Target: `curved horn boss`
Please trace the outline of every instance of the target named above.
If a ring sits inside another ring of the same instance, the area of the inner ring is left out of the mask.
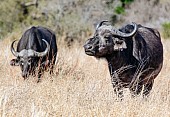
[[[19,52],[15,51],[14,47],[13,46],[16,41],[17,40],[14,40],[11,45],[11,51],[14,56],[17,57],[19,56]]]
[[[97,24],[96,29],[96,30],[104,24],[102,23],[109,22],[108,20],[104,20],[102,21],[101,22]]]
[[[48,42],[44,39],[42,39],[46,44],[46,49],[42,52],[38,52],[34,51],[34,56],[38,57],[42,57],[47,55],[47,54],[50,50],[50,46]]]
[[[136,23],[133,22],[131,25],[133,25],[134,28],[132,32],[130,33],[124,33],[114,28],[111,29],[112,34],[118,36],[123,37],[127,38],[125,37],[130,37],[134,35],[137,31],[138,27]]]

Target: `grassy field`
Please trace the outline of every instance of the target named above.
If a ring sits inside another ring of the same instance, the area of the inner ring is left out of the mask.
[[[154,87],[148,100],[143,100],[141,96],[134,99],[131,98],[129,91],[125,88],[125,97],[123,101],[117,101],[113,91],[107,66],[107,62],[104,60],[98,60],[92,57],[85,55],[83,48],[81,44],[74,44],[71,48],[67,48],[63,42],[59,42],[59,46],[58,61],[56,66],[54,75],[50,75],[47,71],[42,78],[42,82],[36,84],[37,78],[35,77],[31,77],[27,80],[23,80],[21,76],[19,67],[11,67],[8,62],[13,58],[14,58],[10,51],[10,46],[11,42],[10,39],[6,39],[0,42],[0,109],[0,116],[3,117],[56,117],[60,116],[67,117],[170,117],[170,71],[170,51],[169,44],[170,46],[170,41],[166,40],[163,40],[164,48],[164,64],[163,68],[161,72],[155,81]]]

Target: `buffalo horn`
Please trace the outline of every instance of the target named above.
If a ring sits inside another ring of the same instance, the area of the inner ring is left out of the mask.
[[[14,40],[11,45],[11,51],[14,56],[17,57],[19,56],[19,53],[15,51],[14,47],[13,46],[16,40]]]
[[[44,39],[42,39],[46,44],[47,45],[46,49],[42,52],[38,52],[34,51],[34,56],[41,57],[48,55],[47,54],[50,50],[50,46],[48,42]]]
[[[98,25],[97,23],[96,30],[101,26],[102,26],[104,22],[110,22],[108,20],[105,20],[101,21]]]
[[[130,33],[124,33],[116,29],[112,28],[111,30],[113,35],[116,35],[122,37],[128,37],[132,36],[136,33],[137,29],[137,24],[133,22],[132,23],[132,24],[134,27],[133,31]]]

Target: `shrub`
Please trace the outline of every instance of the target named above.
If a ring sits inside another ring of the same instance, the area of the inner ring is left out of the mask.
[[[121,14],[125,13],[125,9],[121,6],[117,6],[115,9],[115,13],[120,14]]]
[[[36,11],[34,7],[33,7],[26,9],[22,9],[25,7],[21,6],[25,3],[24,2],[16,0],[2,0],[0,6],[0,14],[1,12],[0,19],[0,39],[1,39],[9,33],[12,33],[15,29],[15,31],[19,29],[20,29],[27,24],[31,24],[31,22],[28,22],[31,16],[29,14],[30,12],[35,11]],[[26,0],[25,2],[29,2],[30,1]],[[31,19],[30,21],[32,21]]]
[[[163,33],[164,40],[165,39],[169,38],[170,40],[170,22],[166,22],[162,24],[163,30],[162,34]]]
[[[124,14],[125,13],[125,9],[130,3],[134,1],[135,0],[120,0],[121,2],[121,7],[120,5],[115,8],[115,13],[120,14]]]

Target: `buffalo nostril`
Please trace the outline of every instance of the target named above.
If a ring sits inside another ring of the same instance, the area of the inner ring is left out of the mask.
[[[92,45],[87,45],[86,49],[87,48],[89,50],[91,50],[93,48]]]
[[[86,44],[88,45],[84,45],[85,50],[90,50],[94,47],[92,45]]]
[[[28,74],[22,73],[22,76],[25,80],[28,76]]]
[[[116,41],[116,44],[122,44],[124,42],[122,41]]]

